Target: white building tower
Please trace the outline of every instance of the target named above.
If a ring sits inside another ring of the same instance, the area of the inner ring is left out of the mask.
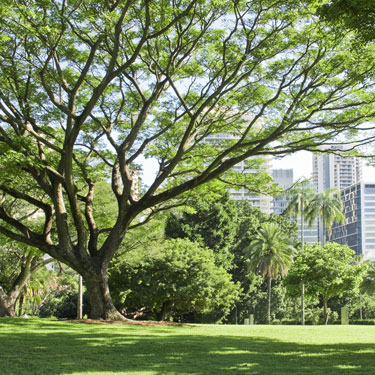
[[[329,188],[335,187],[341,190],[360,182],[362,177],[362,160],[359,158],[348,156],[343,157],[335,154],[313,154],[313,170],[312,177],[313,183],[315,183],[319,193]]]
[[[330,188],[336,188],[341,191],[353,185],[360,183],[362,176],[362,159],[350,156],[341,156],[334,153],[329,154],[313,154],[313,164],[312,181],[317,187],[318,193]],[[318,218],[319,226],[319,241],[324,242],[323,226],[320,220]]]

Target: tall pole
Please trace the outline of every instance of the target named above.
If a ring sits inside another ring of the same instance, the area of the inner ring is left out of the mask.
[[[302,280],[301,291],[301,324],[304,325],[305,325],[305,306],[304,299],[305,289],[304,280]],[[301,206],[301,244],[302,252],[304,249],[304,197],[302,197]]]
[[[78,284],[78,293],[77,310],[77,319],[81,320],[83,316],[82,311],[83,300],[82,285],[82,277],[83,276],[79,275]]]

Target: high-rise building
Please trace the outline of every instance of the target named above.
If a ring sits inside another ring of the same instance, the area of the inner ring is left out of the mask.
[[[333,226],[330,240],[342,244],[346,244],[358,254],[363,254],[364,259],[368,259],[375,260],[375,183],[360,182],[346,188],[341,191],[341,196],[344,206],[344,213],[346,221],[345,225],[337,224]]]
[[[290,188],[293,184],[293,169],[275,169],[271,172],[275,183],[277,183],[282,189],[286,190]],[[287,192],[281,195],[274,198],[273,203],[273,214],[279,215],[283,213],[289,204],[293,197]],[[304,242],[308,244],[315,244],[318,240],[318,228],[316,222],[309,226],[304,222]],[[298,238],[301,242],[302,236],[302,227],[300,217],[293,219],[296,220],[298,224]]]
[[[362,177],[362,159],[350,156],[341,156],[333,152],[336,151],[344,151],[343,147],[340,148],[337,148],[328,154],[313,154],[313,163],[312,182],[316,185],[318,193],[330,188],[336,188],[340,191],[360,182]],[[319,241],[323,243],[326,235],[324,232],[323,224],[320,218],[318,218],[318,232]]]
[[[274,182],[278,185],[284,190],[289,189],[293,184],[293,169],[272,169],[272,175]],[[276,215],[280,215],[284,212],[288,205],[291,200],[290,194],[282,193],[280,195],[273,198],[273,213]]]
[[[313,154],[313,164],[312,181],[317,187],[319,193],[327,189],[336,187],[340,190],[360,182],[362,175],[362,162],[360,158],[345,156],[345,157],[333,153],[329,154]]]
[[[252,206],[257,207],[263,212],[269,214],[272,212],[272,203],[273,199],[272,196],[252,193],[244,187],[239,188],[229,188],[229,194],[232,199],[239,200],[248,200]],[[260,169],[270,174],[272,173],[271,168],[270,157],[263,157],[264,161],[259,167],[259,169],[247,168],[245,160],[235,166],[234,169],[240,173],[253,174],[257,173],[258,171]]]
[[[228,188],[230,198],[237,200],[248,200],[252,206],[257,207],[263,212],[269,214],[272,212],[272,203],[273,199],[272,196],[252,193],[245,187],[233,188]],[[271,157],[266,155],[261,157],[263,161],[258,168],[250,168],[246,160],[239,163],[234,166],[233,169],[238,172],[244,174],[256,174],[260,169],[271,175]],[[226,140],[232,140],[237,138],[236,136],[229,134],[223,133],[212,135],[207,138],[207,142],[213,144],[222,142]],[[253,158],[259,160],[261,158],[258,156]],[[252,158],[247,159],[252,161]]]

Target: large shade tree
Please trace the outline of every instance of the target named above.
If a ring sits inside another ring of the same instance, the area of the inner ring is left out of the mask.
[[[375,40],[375,28],[374,24],[375,16],[375,8],[372,0],[334,0],[328,2],[320,7],[319,14],[336,26],[336,30],[344,33],[348,30],[355,31],[357,35],[362,42],[367,42]]]
[[[292,245],[288,236],[283,232],[281,227],[275,223],[266,223],[261,224],[257,234],[254,239],[250,244],[249,265],[249,269],[267,279],[268,298],[267,303],[267,322],[270,323],[271,319],[271,296],[272,280],[279,275],[285,276],[293,261],[293,258],[296,250]]]
[[[94,318],[121,318],[111,300],[107,279],[107,268],[129,229],[147,220],[156,212],[181,203],[194,192],[202,193],[203,186],[224,174],[223,180],[258,191],[260,187],[250,173],[224,173],[248,157],[279,156],[303,149],[317,150],[322,144],[332,144],[340,133],[353,130],[373,117],[375,97],[371,80],[364,79],[373,69],[371,50],[348,54],[351,40],[333,38],[311,14],[315,9],[293,0],[272,1],[162,0],[51,0],[3,0],[0,5],[0,232],[8,237],[39,249],[71,267],[82,275],[86,285]],[[117,205],[114,219],[105,226],[98,222],[95,185],[103,179],[111,180],[112,199]],[[144,191],[137,186],[138,167],[144,158],[153,158],[159,163],[153,181]],[[42,228],[34,226],[31,218],[10,210],[18,200],[45,222]],[[251,168],[256,161],[252,159],[245,168]],[[219,138],[223,133],[229,135],[228,139]]]

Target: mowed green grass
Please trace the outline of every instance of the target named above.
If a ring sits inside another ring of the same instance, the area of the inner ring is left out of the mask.
[[[375,326],[227,326],[221,325],[177,326],[151,326],[84,324],[34,319],[0,319],[0,375],[58,375],[78,374],[103,375],[176,375],[190,375],[194,374],[217,375],[273,374],[277,375],[292,374],[323,375],[340,374],[375,374]]]

